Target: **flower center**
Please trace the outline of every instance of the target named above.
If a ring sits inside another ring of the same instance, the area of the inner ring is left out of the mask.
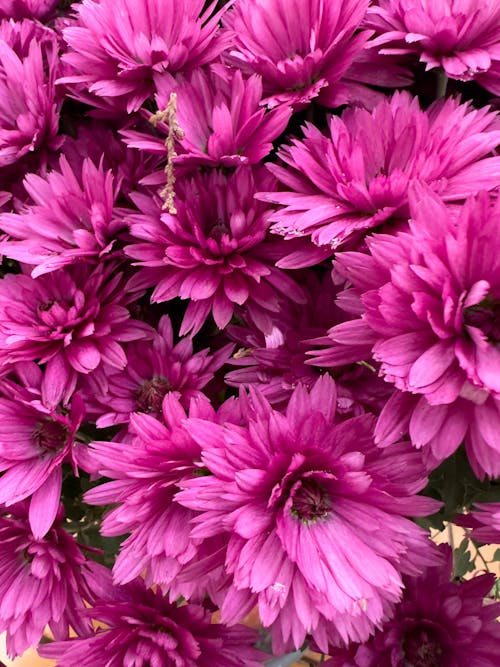
[[[46,451],[53,452],[55,453],[61,451],[65,446],[68,438],[69,430],[67,426],[53,419],[47,418],[37,424],[33,433],[34,440],[39,447]]]
[[[489,343],[496,344],[500,343],[500,300],[492,299],[489,295],[479,303],[469,307],[464,310],[464,324],[480,329],[486,337]]]
[[[317,483],[314,479],[309,478],[299,482],[292,494],[293,498],[291,513],[305,523],[311,523],[328,517],[331,507],[330,500],[327,494],[321,485]]]
[[[433,631],[426,628],[415,628],[407,633],[403,639],[402,648],[408,667],[442,667],[443,649]]]
[[[163,400],[166,394],[171,390],[171,386],[167,379],[159,376],[155,376],[150,380],[143,382],[137,393],[137,407],[140,412],[151,413],[161,413]]]
[[[230,235],[230,229],[228,225],[219,217],[211,227],[208,236],[218,242],[221,240],[223,235]]]

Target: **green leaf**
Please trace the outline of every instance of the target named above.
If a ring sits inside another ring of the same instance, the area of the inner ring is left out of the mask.
[[[471,572],[475,569],[475,565],[468,550],[469,540],[465,537],[460,544],[459,547],[454,550],[454,575],[457,579],[463,577],[466,573]]]

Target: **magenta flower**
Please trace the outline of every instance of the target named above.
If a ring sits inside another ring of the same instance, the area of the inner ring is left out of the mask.
[[[320,103],[330,107],[338,106],[346,101],[344,87],[337,90],[336,85],[363,47],[370,34],[366,31],[355,34],[366,12],[369,0],[340,0],[336,3],[323,0],[240,0],[225,16],[223,23],[231,38],[231,46],[225,57],[232,64],[248,73],[256,73],[262,76],[266,102],[270,107],[283,103],[299,108],[318,96]]]
[[[295,390],[284,414],[274,411],[261,394],[251,393],[247,426],[223,425],[202,419],[187,419],[184,427],[202,448],[202,461],[212,475],[193,478],[180,483],[184,490],[176,496],[177,501],[200,514],[193,519],[192,538],[207,538],[230,530],[225,567],[233,578],[221,608],[222,622],[235,622],[257,604],[263,625],[272,629],[275,652],[301,646],[309,633],[323,652],[330,642],[337,645],[366,640],[375,627],[389,617],[392,604],[401,598],[401,572],[419,573],[424,564],[435,562],[434,552],[423,530],[404,516],[426,515],[436,509],[435,501],[415,495],[427,482],[419,454],[405,442],[383,452],[374,445],[372,430],[374,418],[366,414],[335,425],[336,393],[334,381],[326,375],[317,381],[310,393],[300,384]]]
[[[161,158],[155,155],[127,147],[117,134],[118,120],[115,115],[107,122],[102,119],[86,119],[78,125],[76,138],[66,136],[63,151],[64,157],[68,162],[73,172],[80,174],[87,157],[106,172],[110,170],[113,175],[114,189],[120,189],[120,196],[129,198],[130,192],[136,189],[139,182],[146,177],[150,177],[151,173],[160,167]],[[166,153],[163,146],[163,156]]]
[[[178,605],[167,601],[160,592],[146,589],[142,580],[138,579],[125,586],[113,587],[108,571],[94,564],[94,587],[100,595],[92,607],[86,611],[85,615],[100,622],[101,627],[91,636],[45,645],[38,650],[42,656],[56,659],[58,667],[97,667],[105,664],[109,667],[199,667],[261,667],[265,656],[253,647],[258,637],[254,630],[241,626],[227,628],[211,622],[210,615],[203,607],[195,605]]]
[[[102,368],[89,375],[87,379],[88,384],[84,394],[86,401],[97,402],[96,408],[98,412],[97,426],[100,428],[128,422],[132,412],[143,412],[162,420],[162,405],[165,395],[170,392],[175,392],[184,406],[188,407],[192,398],[202,397],[202,388],[213,378],[214,374],[229,358],[234,345],[227,345],[212,353],[207,348],[194,353],[192,337],[184,337],[174,345],[174,335],[169,316],[163,316],[159,322],[158,333],[153,332],[152,340],[146,347],[142,341],[129,343],[124,349],[128,360],[127,365],[121,370]]]
[[[446,201],[458,201],[483,189],[489,190],[497,187],[500,177],[500,157],[489,155],[500,141],[497,116],[484,108],[477,110],[454,99],[440,100],[424,111],[418,106],[418,100],[407,93],[398,93],[380,103],[372,112],[359,108],[349,108],[339,117],[330,117],[329,138],[309,123],[304,128],[305,140],[295,139],[291,145],[283,148],[279,154],[287,166],[268,165],[283,184],[283,191],[261,194],[260,198],[282,205],[272,217],[274,231],[288,238],[309,234],[315,244],[335,249],[351,238],[356,238],[387,221],[408,218],[408,190],[411,180],[417,179],[427,184]]]
[[[2,0],[0,11],[0,19],[13,19],[18,20],[28,18],[42,20],[49,17],[58,3],[58,0]]]
[[[229,363],[237,368],[226,374],[226,383],[231,386],[251,386],[259,390],[272,405],[281,407],[286,404],[298,382],[310,389],[317,380],[321,371],[308,363],[308,354],[314,347],[317,338],[325,336],[328,329],[345,319],[345,313],[334,303],[339,289],[334,286],[329,272],[320,280],[315,274],[305,271],[297,274],[297,280],[302,286],[307,297],[306,304],[298,304],[284,297],[279,300],[279,311],[271,315],[272,329],[268,335],[251,321],[244,318],[241,326],[228,326],[227,335],[241,346]],[[365,366],[353,365],[338,370],[335,377],[337,388],[338,414],[351,417],[363,413],[365,406],[381,409],[389,387]]]
[[[141,268],[134,284],[142,288],[155,285],[152,302],[164,302],[179,296],[183,299],[190,299],[180,331],[181,335],[189,331],[198,332],[211,312],[220,330],[227,325],[237,307],[244,304],[251,316],[265,328],[270,328],[269,313],[278,310],[278,296],[281,292],[300,304],[304,299],[302,290],[285,272],[274,266],[276,255],[285,245],[266,240],[268,225],[265,205],[254,201],[255,181],[260,188],[270,185],[273,179],[261,170],[253,174],[250,169],[244,168],[227,177],[217,172],[196,176],[179,184],[176,199],[177,215],[165,213],[148,197],[138,194],[134,200],[143,213],[130,216],[130,229],[133,236],[144,241],[126,247],[125,251]]]
[[[35,363],[22,365],[22,377],[28,389],[10,380],[4,380],[1,385],[3,397],[0,401],[0,469],[4,473],[0,478],[0,503],[7,507],[29,497],[29,524],[34,537],[41,540],[50,529],[58,513],[62,484],[62,465],[66,462],[71,463],[76,473],[76,460],[74,448],[74,438],[86,410],[81,398],[76,393],[70,406],[62,410],[44,402],[44,397],[52,392],[39,367]]]
[[[440,66],[450,78],[466,81],[475,79],[496,95],[500,94],[500,6],[496,0],[437,0],[433,2],[426,0],[378,0],[377,4],[368,9],[365,26],[376,30],[377,37],[368,44],[380,48],[381,54],[406,53],[417,54],[428,70]]]
[[[141,322],[131,319],[126,304],[138,295],[126,292],[116,264],[109,263],[95,268],[84,264],[64,268],[36,279],[20,274],[8,274],[0,282],[0,363],[7,364],[22,361],[36,361],[46,364],[46,385],[51,388],[48,400],[55,406],[61,400],[67,402],[74,390],[78,374],[87,374],[104,362],[115,368],[124,368],[128,362],[120,343],[150,337],[149,328]]]
[[[126,109],[128,113],[138,110],[144,102],[153,92],[153,74],[165,72],[173,73],[189,71],[214,60],[224,48],[226,40],[216,37],[219,19],[226,9],[213,13],[214,2],[204,11],[204,0],[84,0],[74,5],[76,16],[74,24],[64,29],[63,35],[70,48],[63,56],[63,61],[69,66],[69,74],[60,81],[69,84],[76,84],[75,95],[82,88],[84,101],[88,101],[86,93],[91,93],[108,103]]]
[[[5,213],[0,216],[0,228],[10,236],[9,240],[0,243],[0,252],[11,258],[35,267],[31,274],[34,278],[65,266],[87,260],[95,262],[111,253],[116,242],[118,233],[126,226],[114,204],[120,186],[110,171],[104,171],[102,166],[97,167],[90,159],[84,160],[81,169],[74,172],[65,158],[61,156],[58,171],[53,171],[43,177],[35,174],[28,174],[23,184],[33,203],[25,204],[18,213]]]
[[[175,91],[177,98],[177,121],[185,136],[179,140],[175,164],[184,167],[214,166],[237,167],[243,164],[256,164],[268,155],[273,148],[272,143],[285,129],[292,111],[286,106],[267,112],[260,105],[262,94],[262,81],[257,75],[244,79],[240,71],[224,69],[205,73],[201,68],[185,78],[178,75],[177,80],[165,75],[155,78],[157,90],[156,101],[159,110],[167,108],[171,92]],[[165,156],[164,138],[158,139],[134,131],[124,130],[122,134],[130,146]],[[167,134],[168,126],[161,122],[158,126],[160,134]],[[160,182],[164,181],[163,173]]]
[[[57,521],[43,538],[37,538],[32,534],[28,521],[26,503],[21,503],[11,507],[0,519],[0,630],[7,632],[7,652],[11,658],[21,654],[28,648],[38,644],[47,624],[57,640],[68,638],[70,625],[77,633],[84,635],[91,631],[91,624],[83,617],[84,600],[90,601],[91,597],[83,567],[85,559],[73,537],[61,527],[62,511],[58,516]]]
[[[500,626],[497,620],[500,610],[500,603],[484,602],[495,581],[494,574],[483,574],[466,581],[449,581],[453,575],[453,560],[451,548],[443,545],[441,549],[447,560],[443,565],[428,567],[420,577],[404,577],[405,589],[401,603],[396,606],[395,617],[390,621],[362,646],[354,646],[346,652],[334,652],[332,660],[325,662],[325,667],[405,667],[410,665],[414,667],[496,667],[500,642]]]
[[[15,22],[3,21],[0,25],[0,168],[10,165],[36,151],[59,149],[63,139],[57,135],[58,129],[60,101],[56,98],[55,85],[56,68],[58,61],[58,44],[56,35],[50,30],[32,21]]]
[[[187,415],[177,397],[172,393],[163,398],[162,413],[163,423],[151,415],[140,413],[131,414],[129,429],[131,441],[125,445],[121,442],[92,442],[87,452],[87,469],[112,480],[96,487],[85,494],[85,502],[95,505],[117,505],[103,519],[101,531],[104,536],[130,535],[123,541],[113,569],[114,581],[119,584],[128,583],[144,572],[147,585],[160,584],[166,591],[170,587],[177,592],[170,597],[175,600],[179,594],[186,595],[185,587],[180,594],[175,578],[183,567],[197,557],[203,540],[190,538],[190,521],[196,513],[174,502],[182,480],[193,476],[199,472],[201,451],[199,446],[181,426]],[[208,401],[201,397],[192,399],[188,415],[213,421],[216,416]],[[207,588],[207,576],[204,581],[199,581],[196,589]]]
[[[426,447],[430,466],[435,466],[459,446],[464,437],[470,461],[478,476],[500,474],[496,432],[500,425],[500,361],[498,317],[500,298],[500,265],[496,248],[500,201],[491,203],[487,192],[469,199],[456,217],[433,193],[419,188],[412,198],[410,231],[392,236],[379,235],[367,240],[370,253],[338,253],[336,269],[352,283],[357,294],[360,318],[338,325],[329,332],[333,348],[316,354],[319,365],[335,365],[372,357],[381,364],[380,374],[405,394],[395,393],[382,411],[377,428],[377,438],[383,444],[391,442],[409,429],[412,442],[419,447]],[[350,302],[356,310],[356,300],[351,290]]]

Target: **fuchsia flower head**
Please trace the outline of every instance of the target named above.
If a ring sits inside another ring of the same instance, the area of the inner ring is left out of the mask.
[[[177,156],[174,161],[175,165],[191,168],[224,166],[229,168],[247,164],[256,164],[268,155],[273,148],[272,143],[285,129],[292,111],[285,106],[267,112],[260,105],[262,94],[262,81],[257,75],[244,78],[239,70],[219,69],[206,73],[200,68],[186,78],[178,76],[176,81],[165,75],[155,78],[157,90],[156,101],[159,111],[167,107],[171,93],[175,92],[177,96],[177,121],[184,136],[178,140]],[[131,146],[165,156],[164,140],[156,140],[134,131],[123,130],[122,134]],[[160,122],[157,126],[160,133],[168,131],[168,126]]]
[[[494,573],[483,574],[463,582],[451,580],[453,573],[453,556],[450,547],[442,545],[441,549],[447,560],[441,565],[428,567],[419,578],[404,577],[405,588],[402,602],[396,607],[394,618],[362,645],[353,647],[344,653],[333,651],[333,658],[325,663],[325,667],[460,667],[496,667],[498,663],[498,652],[500,645],[500,627],[497,618],[500,613],[500,604],[485,600],[495,581]]]
[[[368,44],[374,47],[381,47],[380,53],[408,53],[417,54],[422,62],[426,63],[426,69],[441,67],[450,78],[466,81],[476,80],[496,95],[500,94],[500,5],[496,0],[379,0],[368,11],[365,26],[376,30],[377,37]]]
[[[299,108],[319,95],[319,101],[326,106],[338,106],[345,102],[343,87],[337,95],[336,85],[349,67],[357,53],[361,51],[370,33],[365,31],[355,34],[366,12],[369,0],[339,0],[335,2],[328,0],[239,0],[225,16],[223,22],[233,41],[226,57],[230,63],[247,72],[260,74],[263,80],[265,100],[270,107],[283,103]]]
[[[128,362],[120,343],[150,337],[150,329],[145,324],[131,319],[126,304],[136,296],[125,291],[122,274],[115,263],[93,267],[84,264],[63,268],[35,279],[21,274],[8,274],[0,282],[0,366],[22,361],[35,361],[46,364],[46,384],[51,388],[50,401],[54,406],[61,400],[67,402],[75,388],[78,374],[87,374],[104,362],[115,368],[124,368]]]
[[[199,331],[210,313],[221,330],[227,325],[238,306],[244,305],[251,315],[265,328],[270,328],[269,312],[278,311],[278,294],[283,293],[298,303],[305,301],[302,290],[285,272],[274,266],[276,257],[284,247],[266,239],[268,227],[266,206],[253,200],[256,188],[269,187],[273,179],[263,170],[252,172],[250,168],[241,168],[229,177],[217,172],[195,175],[193,179],[180,182],[176,195],[177,214],[162,213],[159,205],[144,195],[136,195],[135,200],[142,213],[129,216],[131,235],[142,241],[126,247],[125,252],[141,267],[134,285],[141,287],[155,286],[152,296],[152,302],[163,302],[178,297],[190,300],[181,329],[181,335],[191,330],[194,334]]]
[[[174,332],[168,316],[162,316],[157,331],[152,331],[152,340],[145,346],[143,341],[131,342],[124,347],[127,358],[127,366],[120,370],[104,366],[88,376],[88,382],[84,396],[92,404],[97,403],[96,409],[99,415],[96,424],[100,428],[128,422],[132,412],[141,412],[162,419],[162,405],[165,395],[170,392],[175,392],[184,406],[188,406],[192,398],[202,397],[202,389],[213,377],[215,373],[229,358],[234,345],[227,345],[211,354],[207,348],[194,353],[192,337],[184,337],[174,345]]]
[[[193,398],[186,412],[175,394],[171,393],[163,399],[160,422],[155,416],[142,413],[131,414],[129,428],[130,442],[92,442],[87,452],[86,469],[112,479],[87,492],[84,500],[93,505],[116,505],[105,517],[102,524],[102,535],[109,536],[129,534],[122,544],[113,569],[114,580],[121,585],[144,573],[147,585],[158,584],[165,590],[171,589],[170,596],[174,601],[180,594],[191,597],[193,591],[202,591],[201,599],[209,584],[209,574],[205,571],[202,578],[183,586],[179,584],[178,575],[187,564],[198,561],[210,553],[211,542],[220,547],[220,540],[208,541],[208,551],[203,539],[190,539],[190,522],[196,513],[174,501],[181,482],[203,472],[200,461],[201,449],[181,424],[189,416],[210,421],[217,419],[216,414],[205,397]],[[230,416],[226,408],[221,418]],[[235,406],[231,400],[229,410]]]
[[[228,628],[211,622],[210,614],[200,606],[169,603],[160,592],[146,589],[142,580],[138,579],[125,586],[113,586],[108,572],[103,568],[93,565],[94,588],[99,594],[93,606],[85,612],[85,616],[100,622],[100,628],[92,635],[46,645],[38,650],[42,656],[56,659],[58,667],[102,667],[182,667],[261,667],[264,654],[252,647],[258,638],[256,632],[243,626]]]
[[[265,333],[249,319],[243,318],[242,324],[228,327],[227,334],[241,346],[229,363],[236,368],[225,375],[227,385],[234,386],[244,385],[258,389],[273,406],[285,406],[295,387],[300,383],[311,389],[322,371],[307,363],[307,355],[315,346],[315,338],[324,336],[328,329],[345,318],[345,313],[334,303],[339,289],[332,283],[330,271],[321,279],[315,274],[305,271],[297,274],[297,280],[303,288],[307,298],[306,304],[300,304],[284,297],[279,299],[279,311],[271,315],[272,329],[270,333]],[[381,407],[388,392],[388,386],[364,365],[352,365],[342,369],[336,374],[338,414],[353,416],[365,411],[363,406]]]
[[[268,165],[282,183],[282,191],[259,194],[260,198],[282,205],[270,219],[275,223],[272,229],[286,238],[309,235],[315,244],[336,249],[351,238],[355,238],[388,221],[408,219],[408,190],[411,180],[417,179],[427,184],[446,201],[457,201],[482,189],[497,188],[500,178],[500,157],[490,155],[500,142],[500,133],[497,115],[484,108],[477,110],[454,99],[437,101],[425,111],[420,108],[418,100],[407,93],[397,93],[376,106],[371,112],[361,108],[349,108],[339,117],[331,116],[328,137],[310,123],[304,127],[304,140],[295,139],[278,153],[286,166]]]
[[[77,475],[77,459],[75,443],[75,435],[85,413],[85,407],[80,396],[75,394],[70,405],[63,407],[53,405],[50,399],[53,389],[47,385],[47,378],[35,363],[22,363],[17,365],[17,375],[22,384],[5,378],[0,386],[0,467],[4,474],[0,477],[0,504],[8,507],[30,496],[28,522],[35,538],[40,539],[49,531],[56,517],[59,507],[62,484],[62,465],[69,462]]]
[[[60,100],[56,98],[55,84],[56,70],[58,62],[58,42],[55,33],[35,22],[26,20],[19,23],[4,21],[0,24],[0,167],[11,165],[30,154],[42,149],[55,150],[62,144],[63,138],[57,135],[58,129]]]
[[[58,3],[58,0],[2,0],[0,7],[0,19],[13,19],[18,20],[28,18],[43,20],[50,16]]]
[[[353,284],[350,301],[360,318],[338,325],[329,331],[332,347],[316,355],[319,365],[334,365],[372,357],[380,364],[380,374],[399,389],[382,411],[377,428],[378,441],[386,445],[408,430],[415,446],[425,447],[430,465],[435,466],[459,446],[464,437],[469,458],[477,475],[500,476],[499,446],[497,434],[500,427],[500,261],[497,248],[500,200],[491,201],[486,192],[468,199],[456,216],[430,191],[417,187],[411,202],[410,231],[393,235],[377,235],[367,241],[370,254],[343,252],[336,256],[337,271]]]
[[[81,87],[85,101],[87,91],[115,106],[126,109],[128,113],[138,110],[143,103],[153,93],[153,75],[164,71],[169,73],[186,72],[214,60],[225,46],[225,41],[216,37],[219,19],[225,9],[213,14],[214,2],[204,11],[204,0],[85,0],[74,5],[76,16],[74,24],[64,29],[64,37],[70,48],[62,58],[71,71],[60,82],[76,84],[76,96]]]
[[[73,537],[62,528],[62,510],[46,535],[41,538],[33,535],[29,525],[27,508],[24,502],[11,507],[0,516],[0,630],[7,632],[7,653],[12,657],[22,654],[28,647],[38,645],[47,624],[57,640],[68,638],[70,626],[79,634],[85,635],[91,632],[91,624],[84,616],[85,600],[90,602],[91,596],[84,568],[85,559]]]
[[[241,618],[257,603],[262,624],[272,629],[275,652],[301,646],[309,633],[324,653],[330,643],[337,645],[366,640],[377,625],[389,617],[392,605],[401,598],[401,572],[419,573],[424,565],[436,562],[434,551],[423,530],[404,516],[428,515],[436,509],[435,501],[415,495],[427,482],[419,453],[406,442],[385,450],[377,449],[373,440],[374,416],[364,415],[335,424],[337,398],[334,381],[326,375],[318,380],[309,393],[301,384],[295,390],[284,414],[275,411],[257,391],[250,394],[247,420],[243,426],[218,424],[204,419],[189,418],[183,426],[202,448],[202,460],[209,474],[180,482],[184,489],[175,499],[198,514],[193,520],[192,538],[209,538],[228,530],[229,534],[225,567],[232,579],[221,607],[222,622],[233,622]]]
[[[104,171],[102,166],[97,167],[89,158],[85,159],[80,169],[74,172],[65,158],[60,157],[59,170],[51,172],[44,177],[28,173],[23,184],[33,203],[26,203],[18,213],[7,213],[0,215],[0,228],[10,236],[9,240],[0,243],[0,251],[8,257],[34,267],[31,276],[37,277],[65,266],[86,260],[94,262],[111,254],[119,233],[126,226],[122,214],[113,206],[120,186],[110,171]]]

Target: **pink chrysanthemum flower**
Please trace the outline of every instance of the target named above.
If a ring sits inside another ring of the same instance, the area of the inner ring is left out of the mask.
[[[253,75],[245,80],[239,70],[218,70],[207,73],[200,69],[187,78],[177,77],[177,82],[171,77],[163,75],[156,79],[157,92],[155,99],[159,110],[167,108],[171,92],[175,92],[177,96],[177,109],[176,118],[184,136],[178,140],[177,155],[174,160],[174,165],[188,168],[221,166],[228,167],[237,167],[243,164],[256,164],[268,155],[273,148],[272,143],[286,128],[291,112],[286,106],[266,112],[260,105],[262,94],[261,78]],[[130,146],[165,156],[165,138],[157,139],[134,131],[124,130],[122,134]],[[166,135],[168,126],[160,122],[157,127],[160,134]]]
[[[128,198],[131,192],[137,188],[137,184],[146,177],[150,177],[152,172],[159,168],[165,153],[164,145],[162,157],[128,147],[120,138],[117,133],[117,126],[119,122],[115,116],[109,120],[87,118],[78,125],[76,138],[66,137],[62,152],[74,173],[80,174],[84,163],[88,157],[93,163],[106,171],[110,170],[114,177],[115,189],[119,189],[118,199]]]
[[[301,385],[295,390],[284,414],[275,411],[257,392],[252,394],[247,426],[221,425],[201,419],[187,419],[185,428],[202,448],[202,460],[211,474],[184,481],[176,500],[200,514],[194,518],[193,538],[207,538],[230,530],[225,567],[233,578],[221,608],[222,622],[232,622],[242,617],[257,603],[262,624],[271,628],[276,652],[302,645],[308,633],[325,653],[329,643],[342,645],[352,641],[365,641],[376,626],[389,617],[391,605],[401,597],[401,572],[418,573],[426,563],[435,562],[434,552],[423,530],[404,516],[426,515],[435,511],[436,501],[414,495],[427,483],[419,454],[407,442],[382,451],[373,442],[374,417],[365,415],[334,425],[337,399],[334,381],[326,375],[317,381],[310,393]]]
[[[262,76],[266,101],[269,107],[284,103],[300,108],[319,95],[319,102],[332,108],[345,102],[345,91],[343,85],[338,91],[336,85],[351,64],[356,54],[361,51],[370,33],[366,32],[356,32],[366,12],[369,0],[340,0],[333,2],[326,0],[241,0],[224,16],[224,25],[231,37],[231,45],[225,57],[230,63],[249,73],[256,73]]]
[[[2,0],[0,7],[0,19],[13,19],[18,20],[28,18],[43,20],[50,16],[58,3],[58,0]]]
[[[413,443],[419,447],[425,446],[429,464],[435,466],[454,451],[465,438],[468,455],[476,475],[500,476],[500,463],[497,434],[500,427],[500,354],[499,343],[500,265],[497,248],[500,201],[493,203],[485,192],[469,199],[457,215],[453,215],[437,197],[428,191],[418,188],[412,200],[412,221],[408,232],[392,235],[378,235],[368,240],[369,253],[338,253],[336,262],[337,270],[354,285],[349,302],[361,317],[334,327],[329,333],[333,347],[316,354],[319,365],[335,365],[372,357],[381,364],[380,373],[398,389],[382,411],[377,428],[377,437],[382,445],[391,442],[408,429]]]
[[[198,332],[211,312],[220,330],[227,325],[236,309],[244,304],[251,317],[263,327],[270,328],[268,313],[278,310],[278,294],[283,293],[297,302],[303,302],[304,298],[301,288],[282,270],[275,267],[275,261],[285,244],[278,244],[266,238],[268,227],[266,206],[253,200],[256,187],[270,186],[273,179],[264,171],[253,172],[248,168],[240,168],[237,172],[227,177],[219,172],[198,175],[179,184],[175,200],[178,214],[163,213],[160,218],[161,209],[148,197],[139,195],[134,199],[143,213],[130,216],[130,227],[132,235],[143,242],[125,247],[125,251],[141,268],[134,284],[143,287],[155,286],[152,297],[152,302],[162,302],[178,297],[190,299],[181,328],[181,335],[189,331]]]
[[[326,667],[497,667],[500,647],[500,625],[496,619],[500,613],[500,604],[485,600],[495,581],[494,574],[483,574],[466,581],[449,581],[453,574],[453,558],[451,548],[443,545],[441,549],[447,560],[443,565],[430,567],[418,578],[404,577],[405,589],[401,603],[396,606],[395,617],[363,645],[353,647],[344,653],[333,653],[334,658],[324,663]]]
[[[170,603],[157,591],[147,590],[142,580],[138,579],[125,586],[113,586],[108,571],[94,564],[94,586],[99,595],[93,606],[85,612],[85,616],[97,620],[100,626],[93,635],[45,645],[38,650],[42,656],[57,659],[57,667],[102,667],[182,667],[262,667],[263,654],[254,648],[258,633],[249,628],[241,626],[227,628],[211,622],[210,614],[201,606]]]
[[[477,110],[454,99],[440,100],[423,112],[417,100],[406,93],[398,93],[380,103],[372,112],[359,108],[349,108],[340,117],[330,116],[329,138],[309,123],[304,128],[305,138],[281,149],[279,154],[286,166],[268,165],[283,184],[283,191],[266,193],[258,196],[283,206],[270,218],[275,224],[272,230],[289,238],[299,235],[310,235],[315,244],[336,248],[352,237],[357,237],[390,220],[408,219],[408,190],[411,180],[417,179],[427,184],[446,201],[458,201],[482,189],[489,190],[497,187],[500,179],[500,157],[490,155],[500,141],[497,115],[484,108]]]
[[[192,337],[184,337],[174,345],[174,334],[169,317],[164,315],[159,322],[158,332],[152,332],[152,339],[146,347],[142,342],[132,342],[124,347],[128,362],[123,370],[104,368],[88,375],[88,385],[84,393],[85,399],[98,404],[97,426],[101,428],[128,422],[132,412],[142,412],[161,419],[163,399],[168,392],[176,392],[184,406],[188,406],[192,398],[201,397],[203,387],[210,382],[216,372],[229,358],[234,345],[227,345],[211,354],[209,348],[194,352]]]
[[[87,452],[87,469],[112,480],[96,487],[85,494],[85,502],[95,505],[117,505],[103,519],[101,531],[104,536],[130,535],[122,544],[113,569],[114,581],[120,584],[126,583],[143,573],[148,585],[159,584],[165,589],[172,587],[171,594],[172,599],[193,589],[193,584],[180,590],[175,578],[181,569],[192,560],[206,554],[201,550],[203,539],[190,539],[190,522],[196,513],[175,502],[174,496],[179,490],[180,481],[200,473],[201,448],[181,426],[187,415],[213,421],[216,416],[208,401],[202,397],[193,399],[187,414],[174,394],[169,394],[163,399],[162,412],[163,423],[151,415],[136,413],[131,415],[129,429],[131,441],[125,445],[120,442],[92,442]],[[194,587],[205,590],[208,584],[207,576]]]
[[[464,81],[477,80],[494,94],[500,94],[500,6],[497,0],[380,0],[368,10],[365,26],[376,30],[377,36],[370,44],[374,47],[382,47],[380,53],[417,54],[428,70],[441,66],[448,77]]]
[[[62,511],[46,536],[38,539],[31,532],[26,504],[22,503],[9,508],[8,514],[0,515],[0,630],[7,633],[7,653],[12,657],[22,654],[28,647],[38,645],[47,624],[57,640],[65,640],[69,635],[69,626],[83,636],[91,631],[91,624],[83,617],[84,601],[91,599],[83,567],[85,559],[73,537],[60,526]]]
[[[279,300],[279,311],[272,315],[272,331],[267,335],[250,320],[243,319],[242,325],[229,327],[226,334],[241,346],[229,363],[237,368],[225,374],[227,385],[234,386],[246,385],[258,389],[270,403],[276,406],[286,405],[294,389],[300,383],[311,389],[319,376],[321,370],[309,364],[307,354],[314,348],[315,338],[325,336],[328,329],[345,319],[345,313],[334,303],[338,290],[333,284],[329,272],[321,279],[311,272],[298,274],[297,279],[303,288],[307,297],[306,304],[298,304],[284,297]],[[388,392],[388,386],[364,365],[352,365],[340,370],[336,375],[338,414],[351,417],[362,413],[366,405],[380,409]]]
[[[2,21],[0,25],[0,168],[10,165],[40,149],[55,150],[59,148],[63,140],[58,135],[59,112],[60,102],[56,97],[55,86],[55,79],[58,60],[58,42],[55,33],[35,22],[26,20],[19,23]]]
[[[215,1],[204,12],[205,0],[85,0],[75,4],[76,19],[74,25],[64,28],[63,35],[70,48],[63,58],[71,72],[60,81],[65,83],[76,84],[76,92],[81,86],[84,93],[89,92],[110,103],[126,109],[128,113],[138,110],[146,99],[153,94],[153,75],[164,71],[169,73],[186,72],[214,60],[224,48],[226,41],[216,37],[219,19],[225,8],[214,14]]]
[[[95,262],[106,257],[112,252],[117,240],[118,233],[126,227],[122,214],[113,206],[119,190],[119,184],[111,172],[97,166],[89,159],[84,160],[80,170],[74,172],[65,158],[61,156],[58,169],[43,176],[28,174],[24,181],[24,187],[33,202],[25,204],[17,213],[7,213],[0,215],[0,228],[10,236],[9,240],[0,243],[0,252],[10,258],[35,267],[31,274],[34,278],[65,266],[87,260]]]
[[[85,412],[85,407],[81,398],[75,394],[70,405],[63,410],[44,402],[44,397],[52,391],[38,366],[34,364],[22,364],[22,377],[28,389],[10,380],[4,380],[0,386],[3,396],[0,400],[0,469],[4,473],[0,478],[0,503],[8,507],[30,496],[29,509],[29,521],[32,533],[36,539],[41,539],[50,529],[58,513],[62,484],[62,465],[68,461],[76,471],[74,438]]]
[[[50,400],[54,406],[61,400],[67,402],[74,390],[78,374],[87,374],[104,362],[115,368],[122,369],[128,364],[121,343],[149,337],[150,329],[142,323],[131,319],[126,304],[136,296],[124,289],[122,273],[117,272],[117,266],[111,263],[106,266],[91,267],[87,265],[71,266],[36,278],[20,274],[8,274],[0,282],[0,365],[23,361],[36,361],[46,364],[46,383],[52,390]]]

